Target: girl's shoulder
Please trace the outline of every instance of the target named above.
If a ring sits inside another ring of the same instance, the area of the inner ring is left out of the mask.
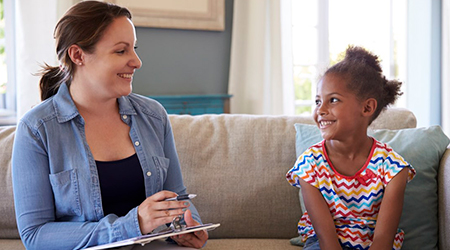
[[[375,156],[385,156],[385,158],[391,158],[400,159],[403,161],[404,161],[403,157],[394,150],[389,144],[379,141],[374,138],[373,138],[375,142],[374,155]]]
[[[305,152],[309,152],[313,151],[315,152],[319,152],[323,153],[323,151],[325,140],[323,140],[309,147]]]
[[[307,149],[301,154],[299,156],[297,159],[297,163],[301,161],[305,161],[305,160],[309,162],[314,161],[323,161],[324,154],[324,141],[321,141],[311,146]]]
[[[408,181],[413,179],[416,173],[416,171],[410,163],[406,161],[404,157],[398,153],[390,146],[386,143],[378,141],[374,139],[376,142],[376,147],[373,154],[371,163],[383,163],[384,168],[385,168],[383,172],[388,173],[393,177],[398,173],[404,168],[409,168]]]

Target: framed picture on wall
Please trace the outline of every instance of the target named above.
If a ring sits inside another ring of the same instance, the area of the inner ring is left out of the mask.
[[[128,8],[132,12],[133,18],[133,22],[136,26],[145,27],[184,29],[200,30],[223,31],[225,28],[225,0],[105,0],[108,2],[114,3]]]

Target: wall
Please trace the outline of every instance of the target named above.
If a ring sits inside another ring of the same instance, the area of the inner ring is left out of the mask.
[[[432,125],[441,125],[441,66],[441,36],[440,32],[441,18],[441,0],[426,1],[418,0],[408,0],[407,53],[407,107],[417,116],[417,127],[426,127]]]
[[[225,30],[220,32],[216,31],[207,31],[149,28],[145,27],[137,27],[137,43],[138,47],[137,52],[143,63],[143,67],[136,72],[133,82],[133,92],[145,95],[186,95],[209,94],[226,94],[228,90],[228,78],[230,58],[231,36],[233,9],[233,0],[225,0]]]

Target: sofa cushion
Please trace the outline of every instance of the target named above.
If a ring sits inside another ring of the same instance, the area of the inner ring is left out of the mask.
[[[407,128],[415,128],[417,124],[416,118],[412,112],[406,109],[402,108],[389,108],[380,113],[380,114],[372,123],[369,128],[373,130],[376,129],[388,129],[395,130]]]
[[[405,231],[405,240],[403,245],[403,249],[437,249],[438,239],[438,211],[437,176],[440,160],[450,141],[438,125],[426,128],[415,128],[396,130],[375,130],[369,131],[369,135],[389,145],[416,169],[417,174],[411,182],[407,184],[404,201],[403,211],[399,227]],[[304,152],[308,147],[322,140],[319,129],[314,125],[296,124],[296,152],[297,156]]]
[[[19,239],[0,239],[0,249],[9,250],[26,250],[26,249],[21,240]]]
[[[0,238],[19,238],[15,217],[11,172],[11,158],[15,127],[13,126],[6,127],[0,127],[0,196]]]
[[[178,115],[169,115],[171,122],[182,169],[184,183],[188,191],[199,195],[193,201],[198,210],[204,223],[221,223],[220,227],[210,233],[210,238],[290,238],[297,235],[296,223],[302,214],[297,196],[298,192],[287,183],[284,178],[286,171],[295,163],[295,123],[314,124],[313,119],[309,116],[225,115],[202,115],[198,116]],[[417,124],[413,113],[404,109],[390,109],[384,112],[372,124],[373,128],[396,128],[413,127]]]
[[[292,246],[287,239],[209,239],[206,245],[203,249],[206,250],[257,250],[302,250],[302,248],[297,246]]]
[[[203,115],[199,116],[177,115],[170,116],[177,148],[180,160],[184,183],[189,193],[194,193],[198,195],[193,201],[201,216],[203,223],[221,223],[220,227],[210,232],[210,238],[281,238],[288,239],[296,235],[296,222],[301,214],[301,210],[296,196],[297,191],[289,186],[284,180],[284,174],[295,161],[295,135],[294,124],[298,122],[308,122],[310,118],[290,116],[226,115]]]

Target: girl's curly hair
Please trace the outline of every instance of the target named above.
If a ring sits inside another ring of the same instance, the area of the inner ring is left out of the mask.
[[[359,99],[364,100],[370,98],[376,99],[377,103],[377,107],[370,121],[370,123],[378,117],[382,110],[391,104],[395,103],[398,97],[403,94],[400,90],[402,83],[396,80],[387,80],[383,74],[378,56],[375,55],[361,47],[355,46],[348,46],[345,57],[343,60],[329,68],[324,75],[331,74],[339,74],[347,80],[347,87],[357,95]]]

